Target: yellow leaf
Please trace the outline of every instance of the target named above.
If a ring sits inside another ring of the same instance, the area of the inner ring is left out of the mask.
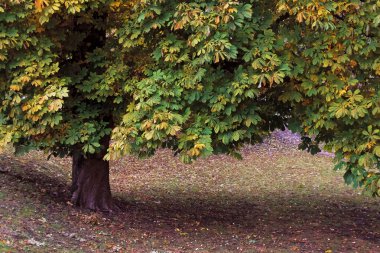
[[[10,85],[10,89],[14,91],[20,91],[21,89],[22,88],[18,85]]]
[[[304,14],[301,12],[299,13],[298,13],[296,18],[299,23],[301,23],[302,22],[304,18]]]
[[[170,133],[169,134],[173,136],[177,135],[181,129],[181,127],[179,126],[173,126],[172,128],[171,126]]]
[[[218,63],[219,61],[219,55],[220,54],[216,53],[214,59],[214,63]]]
[[[215,19],[215,24],[219,24],[220,22],[220,17],[218,15]]]
[[[21,109],[23,110],[21,111],[26,111],[31,107],[28,105],[23,105]]]
[[[342,96],[348,92],[346,90],[342,90],[340,91],[339,92],[339,96]]]
[[[55,100],[51,103],[50,103],[48,107],[49,111],[57,111],[62,108],[62,100],[57,99]]]
[[[32,118],[32,120],[36,122],[37,121],[41,118],[40,117],[36,115],[33,115]]]
[[[371,141],[367,143],[366,146],[369,150],[370,149],[377,143],[373,141]]]
[[[30,77],[26,76],[22,76],[20,79],[21,82],[25,84],[26,83],[30,81]]]
[[[167,122],[163,122],[156,126],[156,129],[163,130],[163,129],[167,129],[168,127],[168,123]]]
[[[152,131],[146,132],[145,135],[146,140],[151,140],[152,139],[155,132],[154,131],[153,129]]]
[[[189,150],[188,153],[190,156],[198,156],[200,153],[201,152],[197,149],[193,148]]]
[[[3,61],[7,59],[7,57],[5,55],[1,54],[0,55],[0,61]]]
[[[44,7],[48,5],[48,0],[35,0],[35,7],[38,12],[41,12]]]
[[[142,130],[145,130],[150,129],[151,125],[152,125],[151,121],[148,120],[144,122],[141,126]]]
[[[42,81],[40,80],[34,80],[33,82],[32,80],[32,85],[36,86],[37,87],[41,85],[42,83]]]
[[[237,12],[237,9],[235,8],[229,8],[228,11],[228,13],[232,13]]]
[[[178,30],[183,28],[183,24],[180,20],[179,22],[175,22],[174,28],[172,29],[177,30]]]
[[[201,150],[206,147],[205,146],[205,145],[200,143],[198,143],[194,145],[194,148],[197,149]]]
[[[119,8],[121,4],[121,2],[120,1],[116,1],[112,3],[111,2],[110,6],[112,10],[115,10]]]
[[[41,11],[42,9],[43,0],[35,0],[35,6],[37,11]]]

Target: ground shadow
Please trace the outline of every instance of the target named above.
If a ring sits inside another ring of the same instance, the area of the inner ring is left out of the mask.
[[[335,198],[327,198],[323,196],[304,196],[297,194],[286,196],[280,194],[272,196],[238,196],[222,192],[220,196],[196,195],[185,198],[182,192],[175,192],[170,194],[157,196],[154,201],[143,201],[135,199],[132,194],[128,198],[128,193],[118,193],[115,199],[118,205],[122,207],[123,212],[111,217],[111,221],[122,225],[129,229],[145,230],[152,232],[164,229],[170,230],[180,227],[184,229],[203,228],[208,228],[224,230],[234,226],[234,233],[249,234],[265,234],[293,236],[300,234],[313,236],[330,234],[334,236],[348,238],[356,238],[373,243],[380,243],[380,226],[378,220],[380,216],[380,204],[376,203],[369,206],[362,206],[349,199]],[[19,170],[10,170],[0,174],[8,185],[19,191],[25,196],[37,193],[27,189],[38,188],[46,189],[43,193],[37,192],[39,194],[43,194],[43,198],[56,203],[66,203],[69,199],[68,184],[67,179],[49,176],[42,172],[32,168],[26,164],[12,162]],[[16,187],[20,183],[30,186],[22,188]],[[150,192],[160,191],[160,189],[145,189]]]

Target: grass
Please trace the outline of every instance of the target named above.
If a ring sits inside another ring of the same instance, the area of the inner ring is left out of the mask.
[[[182,164],[166,150],[161,150],[153,157],[142,161],[129,157],[112,163],[111,176],[111,185],[115,199],[123,208],[123,212],[110,216],[78,210],[67,204],[70,167],[69,159],[53,159],[47,162],[45,154],[34,152],[22,157],[15,157],[8,151],[0,153],[0,167],[8,168],[9,172],[0,174],[0,252],[234,252],[380,252],[379,200],[363,196],[361,192],[343,184],[342,173],[333,171],[331,157],[322,155],[312,156],[277,140],[272,140],[262,145],[243,149],[243,161],[224,156],[215,156],[187,165]]]

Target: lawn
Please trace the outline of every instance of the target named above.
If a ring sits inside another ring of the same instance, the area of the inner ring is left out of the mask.
[[[363,195],[360,190],[354,190],[343,183],[342,172],[333,171],[332,155],[324,153],[314,156],[296,149],[296,139],[286,139],[276,135],[260,145],[247,147],[242,150],[243,161],[226,156],[215,156],[197,161],[190,165],[181,164],[168,150],[160,150],[154,157],[144,160],[128,157],[112,162],[111,185],[115,200],[122,210],[118,214],[108,215],[78,210],[70,205],[68,190],[71,166],[69,159],[56,159],[46,160],[46,154],[33,152],[21,157],[14,157],[8,149],[0,154],[0,242],[0,252],[179,252],[380,252],[380,201]]]

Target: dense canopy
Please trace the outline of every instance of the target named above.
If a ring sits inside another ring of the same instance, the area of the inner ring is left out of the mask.
[[[73,185],[74,199],[80,205],[94,209],[108,209],[96,196],[89,202],[80,200],[86,193],[76,181],[79,174],[89,174],[81,167],[100,167],[93,164],[95,160],[108,166],[101,158],[110,158],[128,154],[150,155],[160,147],[170,148],[185,162],[214,153],[227,153],[239,157],[238,150],[244,143],[257,143],[273,130],[288,127],[304,136],[300,147],[316,154],[323,143],[324,148],[336,154],[336,168],[346,171],[344,176],[347,183],[364,187],[369,194],[375,196],[380,194],[380,1],[281,0],[273,1],[246,0],[242,1],[215,0],[209,1],[194,0],[188,1],[159,0],[129,1],[103,0],[1,0],[0,6],[0,147],[12,142],[18,153],[40,148],[54,155],[73,155]],[[108,175],[104,174],[100,181],[108,181]]]

